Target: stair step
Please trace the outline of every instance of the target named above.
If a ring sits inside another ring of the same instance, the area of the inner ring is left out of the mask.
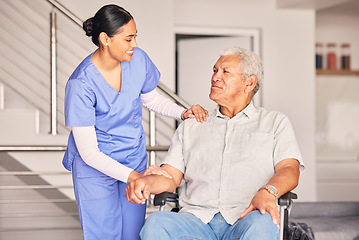
[[[1,121],[0,129],[1,135],[0,140],[5,141],[10,137],[10,140],[14,136],[18,137],[21,136],[29,136],[29,138],[35,137],[38,132],[36,128],[38,119],[38,111],[30,109],[8,109],[0,111],[0,123]]]
[[[29,109],[8,109],[0,111],[0,146],[37,146],[41,145],[58,146],[66,146],[67,144],[68,134],[55,135],[47,134],[39,134],[39,113],[37,110]]]
[[[7,231],[0,231],[0,239],[9,240],[37,240],[41,239],[62,240],[78,240],[83,239],[82,230],[72,227],[67,228],[56,228],[48,229],[44,228],[34,229],[28,229],[24,228],[20,229],[15,228],[3,229]],[[15,222],[13,226],[16,226],[16,222]]]
[[[29,203],[75,203],[74,200],[68,199],[10,199],[6,200],[0,200],[0,204],[13,204],[20,203],[18,204]]]
[[[37,231],[56,230],[71,230],[76,229],[81,230],[81,227],[77,226],[71,226],[61,227],[56,226],[52,227],[17,227],[5,228],[1,228],[1,232],[18,232],[18,231],[22,232],[27,231],[32,231],[30,232]],[[11,239],[13,238],[9,238],[7,239]],[[1,233],[0,232],[0,237],[1,235]]]
[[[77,215],[77,207],[75,202],[69,202],[65,203],[10,203],[2,204],[0,210],[0,217],[7,217],[2,215],[9,215],[14,214],[14,218],[18,215],[24,215],[28,216],[37,215],[37,214],[42,216],[45,215],[61,216],[62,215],[66,216],[67,215]],[[69,210],[69,211],[64,212],[64,209]]]
[[[71,174],[60,165],[63,152],[51,152],[26,154],[26,152],[12,152],[13,156],[8,153],[0,152],[0,239],[9,239],[13,240],[22,239],[32,240],[33,239],[82,239],[82,232],[77,209],[76,202],[51,184],[40,175],[33,173],[28,167],[31,162],[37,163],[32,167],[50,177],[49,173],[53,172],[68,173],[57,175],[69,177],[71,179],[64,180],[59,179],[50,181],[60,183],[66,187],[72,192]],[[53,189],[41,189],[48,186]],[[33,186],[39,186],[39,189],[34,189]]]

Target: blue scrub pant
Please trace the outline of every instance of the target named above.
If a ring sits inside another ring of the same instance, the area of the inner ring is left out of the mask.
[[[203,223],[200,219],[190,213],[158,212],[153,213],[148,217],[144,226],[140,234],[142,240],[216,240],[220,239],[227,240],[237,239],[248,240],[279,240],[279,229],[273,222],[269,213],[262,214],[257,210],[251,212],[242,219],[238,219],[233,225],[228,224],[220,213],[217,213],[208,224]]]
[[[89,177],[80,177],[77,173],[82,170],[78,168],[74,163],[72,171],[75,195],[77,202],[81,224],[83,231],[84,240],[138,240],[140,231],[144,223],[146,208],[146,204],[134,204],[127,201],[125,190],[128,184],[104,175]]]

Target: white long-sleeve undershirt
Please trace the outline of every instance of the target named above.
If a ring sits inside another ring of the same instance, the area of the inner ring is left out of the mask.
[[[100,151],[97,140],[96,132],[94,126],[90,126],[88,127],[73,127],[71,128],[77,148],[81,157],[85,163],[109,176],[124,182],[127,182],[132,169],[127,167]],[[150,110],[162,115],[180,120],[182,114],[185,110],[184,108],[179,106],[169,99],[163,96],[155,89],[149,93],[141,95],[142,104]]]
[[[73,127],[71,128],[78,151],[81,157],[85,163],[94,168],[109,176],[124,182],[127,182],[129,176],[132,171],[132,169],[125,166],[115,160],[102,152],[100,150],[98,146],[97,138],[95,129],[94,125],[89,127]]]
[[[169,99],[160,94],[155,88],[154,90],[146,94],[142,94],[141,97],[142,103],[145,107],[154,112],[161,115],[179,120],[181,120],[182,113],[187,109],[184,108],[179,106]]]

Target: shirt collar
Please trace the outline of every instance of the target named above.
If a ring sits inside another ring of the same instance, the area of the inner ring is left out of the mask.
[[[241,111],[249,118],[253,118],[256,115],[258,110],[257,109],[254,105],[252,101],[247,105],[247,107]]]
[[[247,108],[244,109],[231,119],[238,119],[243,115],[250,119],[254,117],[257,112],[257,108],[254,105],[252,101],[245,107]],[[223,115],[220,111],[220,107],[218,104],[216,110],[215,118],[212,119],[220,118],[223,119],[229,118],[227,116]]]

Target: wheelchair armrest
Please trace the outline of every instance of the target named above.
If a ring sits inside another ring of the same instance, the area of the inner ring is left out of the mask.
[[[297,194],[292,192],[288,192],[284,194],[278,199],[278,203],[280,207],[280,240],[287,239],[289,239],[290,232],[288,218],[289,220],[289,212],[291,208],[292,204],[292,199],[297,199]]]
[[[165,192],[155,195],[154,201],[154,205],[157,206],[162,206],[166,204],[166,202],[176,202],[178,198],[178,194],[176,193]],[[291,200],[293,199],[297,199],[297,194],[292,192],[288,192],[284,194],[278,199],[278,204],[281,206],[288,206],[291,204]]]
[[[177,193],[163,192],[164,193],[156,194],[154,200],[154,205],[157,206],[163,206],[167,203],[165,202],[177,202],[178,198],[178,194]]]
[[[292,192],[288,192],[284,194],[278,199],[278,204],[281,206],[289,206],[291,203],[292,199],[297,199],[297,194]]]

